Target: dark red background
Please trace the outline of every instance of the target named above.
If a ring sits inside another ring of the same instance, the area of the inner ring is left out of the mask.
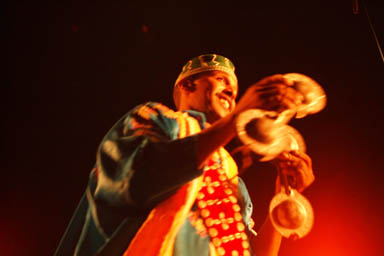
[[[86,186],[88,174],[94,162],[96,149],[100,140],[119,117],[136,105],[149,100],[162,102],[173,107],[171,96],[173,83],[186,60],[203,53],[217,53],[229,57],[236,65],[241,93],[251,84],[268,75],[279,73],[296,72],[308,75],[323,85],[328,97],[328,107],[320,113],[291,123],[304,135],[317,178],[315,183],[304,193],[311,201],[315,210],[315,227],[308,236],[296,242],[284,241],[281,251],[282,256],[296,255],[329,256],[382,255],[384,244],[381,237],[384,226],[382,201],[383,189],[382,147],[383,143],[383,63],[361,1],[359,14],[352,13],[352,1],[342,0],[305,1],[293,0],[267,3],[255,1],[251,6],[238,6],[225,2],[214,4],[183,3],[186,8],[164,7],[160,8],[135,6],[128,1],[45,3],[33,1],[9,4],[7,9],[6,40],[7,66],[2,95],[1,168],[0,255],[52,255]],[[254,202],[256,222],[259,226],[265,216],[273,188],[273,170],[264,165],[256,171],[243,174]],[[381,43],[384,39],[383,5],[378,1],[366,0],[367,9]]]

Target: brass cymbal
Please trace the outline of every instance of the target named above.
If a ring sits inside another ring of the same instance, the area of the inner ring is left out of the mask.
[[[282,191],[273,197],[271,201],[269,209],[271,221],[276,230],[281,233],[284,237],[289,238],[301,238],[309,233],[312,228],[314,221],[314,214],[313,209],[309,201],[295,189],[291,189],[287,194],[282,186]]]

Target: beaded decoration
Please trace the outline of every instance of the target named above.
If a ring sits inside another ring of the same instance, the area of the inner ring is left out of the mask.
[[[240,255],[249,256],[250,254],[248,237],[245,231],[245,226],[242,219],[241,210],[234,190],[232,189],[231,182],[228,178],[222,165],[225,163],[220,162],[222,158],[215,161],[211,158],[206,165],[203,176],[203,183],[196,199],[201,218],[202,218],[210,236],[211,242],[214,246],[218,255],[224,256],[225,255],[235,256]]]

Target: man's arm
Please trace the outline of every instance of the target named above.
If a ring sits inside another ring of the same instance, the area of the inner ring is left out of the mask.
[[[116,183],[116,192],[123,195],[129,191],[133,192],[136,196],[140,195],[141,199],[136,201],[146,204],[147,200],[169,188],[159,187],[157,190],[149,179],[155,180],[155,185],[161,184],[159,180],[167,180],[167,185],[178,189],[176,185],[180,186],[200,175],[199,169],[203,166],[205,161],[214,151],[228,143],[236,134],[236,119],[239,113],[251,108],[256,108],[279,111],[293,107],[300,96],[296,91],[288,86],[292,83],[281,75],[276,75],[266,78],[251,86],[240,100],[233,113],[218,121],[199,133],[183,139],[171,138],[169,132],[164,133],[164,127],[168,127],[171,132],[173,130],[166,118],[153,119],[151,114],[153,109],[142,108],[137,111],[141,115],[134,119],[130,118],[132,124],[123,120],[120,123],[121,129],[117,126],[110,132],[112,148],[104,142],[101,146],[99,161],[108,177],[115,179],[129,179],[124,183]],[[175,154],[170,154],[171,148],[175,148]],[[109,188],[106,195],[112,194]],[[135,131],[134,135],[128,132]],[[142,131],[142,136],[137,135]],[[138,168],[144,170],[139,172]]]
[[[123,207],[127,205],[139,208],[148,208],[168,197],[181,186],[201,175],[202,171],[197,168],[196,161],[196,138],[192,136],[179,139],[178,136],[180,127],[175,117],[176,113],[162,105],[153,102],[149,102],[135,108],[119,121],[115,125],[106,136],[100,145],[98,152],[97,164],[100,171],[98,177],[98,187],[96,191],[96,196],[114,206]]]
[[[257,235],[258,236],[252,236],[251,239],[252,248],[255,255],[262,256],[277,256],[281,243],[282,239],[282,235],[274,228],[269,216],[270,215],[268,215],[263,224]]]

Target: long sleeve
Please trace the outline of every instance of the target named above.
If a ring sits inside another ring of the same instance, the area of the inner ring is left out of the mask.
[[[168,197],[180,187],[203,173],[197,168],[196,159],[196,138],[191,136],[178,140],[178,133],[180,128],[173,111],[157,103],[150,102],[137,107],[121,119],[108,133],[100,145],[97,157],[97,164],[100,170],[95,197],[115,206],[121,206],[128,205],[140,208],[152,207],[160,201]]]

